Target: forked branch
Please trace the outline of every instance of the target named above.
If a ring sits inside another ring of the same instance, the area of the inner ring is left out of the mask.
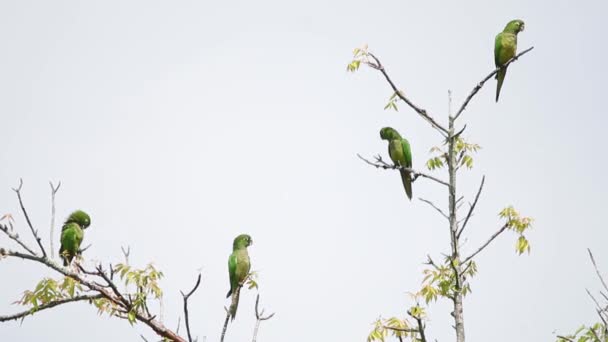
[[[22,198],[21,194],[21,190],[23,185],[23,180],[21,179],[18,187],[13,189],[16,193],[18,198],[21,209],[24,215],[28,225],[41,250],[43,256],[45,259],[47,255],[45,250],[42,244],[41,239],[38,235],[37,230],[35,230],[32,224],[26,209],[25,209]]]
[[[193,340],[191,334],[189,321],[188,302],[189,297],[196,291],[199,286],[201,282],[201,274],[199,273],[196,283],[190,292],[186,294],[185,293],[180,291],[183,297],[184,306],[184,310],[185,324],[187,332],[189,342],[193,342]]]

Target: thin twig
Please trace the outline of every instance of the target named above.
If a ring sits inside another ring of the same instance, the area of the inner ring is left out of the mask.
[[[54,258],[54,249],[55,251],[54,243],[54,239],[55,217],[55,196],[61,185],[61,184],[60,180],[57,185],[58,186],[54,186],[52,182],[50,180],[49,182],[51,189],[51,211],[50,234],[50,240],[51,258]]]
[[[32,224],[28,214],[25,208],[22,200],[21,191],[23,185],[23,181],[20,177],[20,183],[17,189],[13,188],[13,189],[16,193],[19,201],[20,206],[25,217],[29,227],[31,231],[39,246],[44,258],[46,258],[47,255],[40,238],[37,233]]]
[[[84,295],[58,300],[53,301],[40,305],[36,308],[32,308],[19,313],[14,314],[6,316],[0,316],[0,322],[21,319],[38,312],[55,307],[61,305],[73,302],[81,301],[98,299],[103,297],[100,293],[95,295]]]
[[[608,286],[602,276],[598,268],[593,255],[590,249],[589,248],[587,249],[591,260],[597,274],[604,288],[608,291]]]
[[[421,201],[426,203],[433,207],[436,210],[444,217],[449,220],[449,219],[448,215],[444,213],[441,209],[436,206],[430,201],[419,197],[418,199]]]
[[[380,156],[376,156],[375,158],[377,162],[373,162],[363,157],[359,154],[357,154],[358,157],[368,164],[373,166],[377,168],[381,168],[386,170],[390,169],[397,170],[404,170],[410,172],[413,176],[413,180],[419,177],[423,177],[434,181],[445,186],[449,186],[448,183],[437,178],[417,171],[413,169],[398,165],[391,164],[385,163]]]
[[[374,59],[375,63],[366,63],[371,67],[381,72],[397,96],[406,103],[423,118],[427,121],[445,137],[447,137],[448,130],[435,121],[427,112],[426,110],[419,107],[414,104],[398,89],[389,76],[386,71],[384,67],[379,60],[374,54],[368,52],[368,55]]]
[[[220,342],[224,342],[225,335],[227,330],[227,327],[229,322],[230,316],[230,310],[225,308],[226,312],[226,316],[222,331],[221,336]]]
[[[478,83],[467,97],[461,106],[454,118],[455,121],[464,111],[471,100],[479,91],[487,81],[491,78],[503,68],[505,68],[510,64],[516,61],[520,57],[532,50],[535,47],[531,47],[518,54],[503,65],[499,67],[497,67],[489,74]]]
[[[476,251],[468,257],[464,259],[465,260],[461,263],[463,264],[467,263],[469,261],[484,249],[499,235],[508,228],[508,224],[505,224],[495,233],[481,246],[479,247],[477,251]]]
[[[274,313],[273,313],[267,316],[264,316],[264,309],[260,313],[259,308],[259,300],[260,296],[258,292],[256,299],[255,308],[255,310],[256,322],[253,335],[252,342],[256,342],[259,329],[260,325],[261,322],[267,320],[271,318],[276,314]]]
[[[20,245],[29,253],[34,256],[37,254],[20,239],[18,234],[16,233],[12,233],[8,227],[4,225],[0,224],[0,231],[4,232],[8,237],[16,242]]]
[[[125,264],[128,265],[129,265],[130,247],[129,245],[126,250],[125,250],[123,246],[121,246],[121,250],[125,259]]]
[[[570,338],[560,335],[556,335],[556,337],[570,342],[574,342],[574,340]]]
[[[479,198],[483,188],[485,181],[485,174],[482,178],[482,180],[474,201],[469,210],[465,220],[461,228],[457,234],[457,238],[461,238],[460,237],[466,226],[474,210]]]
[[[419,332],[419,330],[418,329],[406,328],[402,328],[394,327],[383,325],[382,328],[394,331],[400,332],[415,333]]]
[[[189,322],[188,301],[189,297],[196,291],[200,284],[201,280],[201,274],[199,273],[196,283],[192,289],[189,293],[185,294],[181,291],[179,292],[182,294],[183,298],[184,306],[185,324],[189,341],[189,342],[193,342],[193,340],[191,334]]]

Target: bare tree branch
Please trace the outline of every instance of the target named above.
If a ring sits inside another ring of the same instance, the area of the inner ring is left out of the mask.
[[[260,324],[263,321],[271,319],[275,314],[276,313],[273,313],[267,316],[264,316],[264,308],[260,313],[259,308],[259,300],[260,296],[258,292],[256,299],[255,308],[255,310],[256,322],[253,335],[252,342],[256,342]]]
[[[221,335],[220,342],[224,342],[225,335],[227,330],[227,327],[229,322],[230,316],[230,310],[225,308],[226,314],[226,316],[222,331]]]
[[[47,255],[45,250],[41,242],[41,240],[33,226],[30,219],[28,214],[25,208],[22,200],[21,191],[23,185],[23,181],[24,180],[20,179],[20,183],[17,189],[13,188],[13,189],[16,193],[19,201],[20,206],[25,217],[28,225],[31,231],[39,246],[44,258],[46,258]]]
[[[460,237],[466,226],[470,218],[471,217],[477,203],[483,188],[485,181],[485,175],[484,175],[481,182],[480,186],[473,203],[470,208],[468,213],[463,224],[461,228],[457,234],[457,238],[461,238]]]
[[[479,91],[487,81],[493,77],[499,71],[514,62],[520,57],[532,50],[535,47],[531,47],[518,54],[502,66],[496,68],[476,85],[471,92],[467,97],[463,103],[454,117],[454,121],[462,114],[471,100]]]
[[[413,176],[412,182],[419,177],[423,177],[434,181],[445,186],[449,186],[448,183],[437,178],[417,171],[413,169],[405,167],[399,165],[389,164],[383,161],[382,156],[375,156],[376,162],[373,162],[363,157],[359,154],[357,154],[358,157],[368,164],[373,166],[377,168],[399,170],[404,170],[410,172]]]
[[[394,331],[401,332],[414,333],[418,333],[419,331],[418,329],[406,328],[402,328],[394,327],[383,325],[382,328]]]
[[[36,254],[33,250],[22,241],[17,233],[12,233],[8,226],[0,224],[0,231],[4,232],[8,237],[16,242],[22,247],[30,254],[35,256]]]
[[[423,118],[432,125],[432,127],[438,130],[445,137],[447,137],[448,130],[435,121],[427,112],[426,110],[419,107],[414,104],[398,89],[389,76],[386,71],[384,67],[379,60],[374,54],[368,52],[368,55],[374,59],[375,63],[371,62],[367,63],[369,66],[381,72],[397,96],[406,103]]]
[[[428,204],[436,210],[444,217],[449,220],[449,219],[448,215],[444,213],[441,209],[436,206],[430,201],[419,197],[418,199],[423,202],[427,203]]]
[[[50,240],[51,258],[54,258],[54,249],[55,251],[54,243],[55,237],[54,239],[55,217],[55,196],[59,189],[61,185],[61,184],[60,180],[57,185],[58,186],[54,186],[52,182],[50,180],[49,182],[51,189],[51,211],[50,234]]]
[[[188,300],[191,295],[196,291],[199,286],[201,282],[201,274],[199,273],[196,283],[192,289],[189,293],[185,294],[181,291],[179,292],[182,294],[183,298],[184,306],[185,324],[189,341],[189,342],[193,342],[190,329],[189,321],[188,304]]]
[[[21,319],[27,316],[32,315],[38,312],[48,309],[61,305],[73,302],[89,300],[98,299],[104,297],[98,293],[94,295],[84,295],[58,300],[53,301],[45,304],[39,305],[36,309],[34,308],[29,309],[22,312],[7,316],[0,316],[0,322]]]
[[[463,264],[467,263],[469,261],[484,249],[499,235],[507,229],[508,225],[506,224],[505,224],[495,233],[481,246],[479,247],[477,251],[476,251],[464,260],[462,263]]]
[[[125,259],[125,264],[128,265],[129,265],[130,247],[129,245],[125,251],[125,249],[122,245],[121,247],[121,250]]]
[[[596,262],[592,253],[590,249],[589,248],[587,249],[591,260],[597,275],[601,282],[605,290],[608,291],[608,286],[602,276],[597,266]]]

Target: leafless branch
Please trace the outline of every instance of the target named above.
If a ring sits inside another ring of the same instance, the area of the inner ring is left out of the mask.
[[[363,157],[359,154],[356,154],[359,158],[368,164],[373,166],[377,168],[399,170],[404,170],[410,172],[413,176],[413,181],[419,177],[423,177],[434,181],[445,186],[449,186],[448,183],[437,178],[417,171],[413,169],[405,167],[399,165],[389,164],[384,161],[381,156],[375,156],[376,162],[373,162]]]
[[[460,237],[466,226],[473,212],[478,201],[484,185],[485,181],[485,175],[483,175],[481,183],[479,189],[475,197],[473,204],[471,205],[467,215],[464,222],[462,226],[457,234],[457,238],[461,238]]]
[[[259,308],[259,300],[260,296],[258,292],[256,299],[255,308],[256,322],[253,335],[252,342],[256,342],[260,324],[263,321],[271,319],[275,314],[276,313],[273,313],[267,316],[264,316],[264,308],[260,313]]]
[[[129,265],[130,247],[129,245],[125,251],[125,249],[122,245],[121,247],[121,250],[125,259],[125,264],[128,265]]]
[[[509,65],[514,62],[520,57],[532,50],[535,47],[531,47],[518,54],[506,63],[501,67],[496,68],[476,85],[471,92],[467,97],[463,103],[454,117],[454,121],[462,114],[471,100],[479,91],[487,81],[493,77],[501,68],[505,68]]]
[[[185,324],[187,332],[189,342],[193,342],[193,340],[191,334],[189,322],[188,301],[189,297],[196,291],[199,286],[201,282],[201,274],[199,273],[196,283],[190,292],[186,294],[183,293],[185,292],[180,291],[183,297],[184,306],[184,310]]]
[[[8,226],[0,224],[0,231],[4,232],[9,238],[16,242],[22,247],[30,254],[35,256],[37,254],[20,239],[18,234],[16,233],[11,232],[11,231]]]
[[[434,268],[438,270],[440,268],[435,264],[430,255],[427,254],[427,262],[425,264],[433,266]]]
[[[368,52],[368,55],[373,58],[374,62],[368,62],[367,64],[371,67],[381,72],[397,96],[406,103],[423,118],[430,123],[432,127],[436,129],[447,138],[448,130],[435,121],[427,112],[426,110],[421,108],[417,106],[405,96],[403,92],[398,89],[389,76],[384,67],[379,60],[374,54]]]
[[[230,318],[230,310],[225,308],[226,314],[226,316],[222,331],[221,335],[220,342],[224,342],[225,335],[227,330],[227,328]]]
[[[597,275],[601,282],[605,290],[608,291],[608,286],[602,276],[597,266],[596,262],[592,253],[590,249],[589,248],[587,249],[591,260]]]
[[[61,305],[73,302],[89,300],[98,299],[104,297],[98,293],[94,295],[84,295],[58,300],[53,301],[45,304],[39,305],[36,309],[34,308],[29,309],[22,312],[7,316],[0,316],[0,322],[21,319],[38,312],[55,307]]]
[[[39,246],[44,258],[46,258],[47,255],[40,238],[37,233],[32,224],[28,214],[25,208],[22,200],[21,191],[23,185],[23,181],[24,180],[20,179],[20,183],[18,187],[19,188],[14,188],[12,189],[16,192],[19,202],[20,206],[25,217],[28,225],[31,231]]]
[[[51,258],[54,258],[54,249],[55,251],[54,243],[55,237],[54,239],[55,217],[55,196],[59,189],[61,185],[61,182],[58,182],[57,186],[54,186],[52,182],[49,181],[49,182],[51,189],[51,211],[50,234],[50,240]]]
[[[406,328],[402,328],[394,327],[383,325],[382,328],[390,330],[400,332],[414,333],[418,333],[419,331],[418,329]]]
[[[423,202],[427,203],[428,204],[436,210],[444,217],[449,220],[449,219],[448,215],[444,213],[441,209],[436,206],[430,201],[419,197],[418,199]]]
[[[506,224],[505,224],[495,233],[481,246],[472,254],[468,257],[464,259],[463,264],[467,263],[469,261],[484,249],[499,235],[507,229],[508,225]]]

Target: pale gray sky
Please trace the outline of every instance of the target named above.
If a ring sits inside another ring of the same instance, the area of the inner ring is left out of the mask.
[[[474,170],[463,172],[458,189],[471,200],[482,175],[487,175],[485,191],[469,227],[464,250],[471,251],[499,227],[498,211],[509,203],[537,220],[529,236],[533,254],[517,257],[514,252],[515,235],[506,234],[478,258],[479,272],[464,305],[469,341],[552,341],[553,331],[568,332],[596,318],[584,289],[598,287],[584,248],[591,247],[608,273],[607,238],[603,213],[608,186],[604,145],[606,59],[605,1],[375,1],[259,1],[227,2],[179,1],[119,1],[91,2],[5,1],[0,4],[0,85],[2,121],[0,167],[0,213],[13,212],[25,237],[26,229],[11,188],[23,177],[25,201],[35,224],[47,237],[50,211],[48,180],[63,181],[56,203],[60,221],[76,207],[89,211],[93,222],[84,239],[94,245],[86,254],[88,260],[120,261],[120,246],[131,245],[133,265],[143,266],[151,260],[166,273],[164,321],[173,328],[182,312],[179,290],[189,288],[202,267],[203,285],[191,301],[192,332],[210,342],[219,340],[228,285],[226,263],[234,235],[248,231],[255,241],[250,251],[254,269],[259,271],[263,306],[277,315],[262,326],[258,341],[363,341],[376,317],[402,314],[409,303],[406,293],[419,288],[427,252],[437,258],[448,249],[447,226],[434,210],[419,201],[406,201],[397,173],[376,170],[357,160],[356,153],[370,155],[387,151],[377,132],[386,124],[398,128],[412,143],[415,167],[422,169],[430,147],[440,142],[434,130],[403,105],[398,113],[382,110],[391,92],[379,73],[365,68],[355,75],[344,72],[353,48],[368,43],[406,94],[445,123],[448,89],[452,89],[457,104],[493,66],[493,39],[509,19],[522,18],[527,25],[519,40],[520,49],[533,45],[537,48],[509,69],[499,104],[494,104],[494,80],[488,84],[468,108],[466,138],[482,145]],[[38,314],[20,323],[0,324],[0,339],[14,341],[138,341],[140,332],[151,338],[148,328],[98,316],[95,309],[81,303]],[[0,314],[22,310],[12,303],[47,271],[16,260],[0,261]],[[245,292],[227,341],[246,341],[252,335],[254,292]],[[443,342],[453,339],[448,302],[431,305],[427,334]],[[446,191],[422,179],[414,184],[415,194],[446,205]]]

